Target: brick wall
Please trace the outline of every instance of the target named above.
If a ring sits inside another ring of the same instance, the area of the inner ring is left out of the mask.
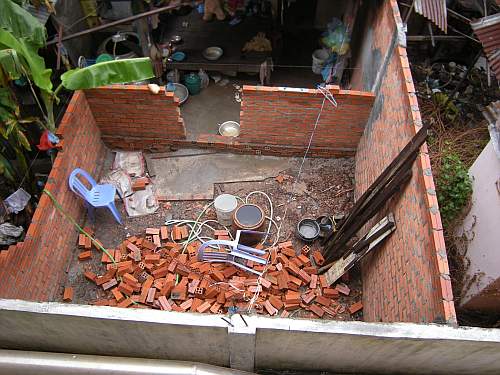
[[[165,94],[163,88],[159,95],[151,94],[146,86],[121,86],[117,85],[84,91],[106,145],[114,149],[135,150],[164,151],[172,147],[185,147],[212,148],[241,153],[287,156],[303,155],[324,97],[315,90],[303,90],[266,87],[244,86],[241,119],[241,135],[237,138],[222,137],[214,134],[202,134],[197,139],[187,140],[184,123],[180,113],[179,104],[170,93]],[[329,87],[339,105],[338,109],[326,102],[309,155],[313,157],[330,157],[353,156],[367,120],[373,103],[374,95],[366,92],[340,90],[337,85]]]
[[[56,299],[58,293],[62,292],[60,285],[65,276],[65,271],[77,239],[77,230],[60,212],[56,210],[49,197],[43,194],[40,199],[24,241],[4,252],[0,258],[0,297],[39,301],[48,301]],[[58,200],[66,212],[81,224],[85,213],[82,202],[69,189],[67,181],[69,175],[74,168],[81,167],[95,176],[99,174],[102,161],[105,155],[105,147],[100,138],[100,132],[96,124],[91,110],[88,105],[83,92],[75,92],[59,127],[58,134],[63,139],[62,146],[54,162],[46,187]]]
[[[242,106],[240,116],[241,133],[238,141],[244,143],[256,143],[272,145],[283,145],[301,147],[307,146],[311,132],[313,129],[323,102],[324,97],[317,89],[294,89],[279,87],[269,87],[243,86]],[[321,147],[354,153],[364,129],[374,101],[374,94],[365,92],[340,90],[338,86],[328,86],[339,107],[334,107],[330,102],[326,101],[320,118],[312,144],[312,148]]]
[[[155,139],[186,139],[186,134],[184,124],[180,114],[179,102],[170,91],[165,93],[164,88],[156,95],[150,92],[146,85],[114,85],[95,89],[84,90],[86,97],[97,124],[101,131],[103,139],[106,142],[114,137],[130,138],[137,137],[149,137]]]
[[[369,322],[441,322],[456,323],[454,306],[443,234],[430,163],[425,143],[412,168],[413,177],[403,192],[390,202],[378,218],[390,211],[395,213],[397,229],[385,243],[362,264],[364,319]],[[360,196],[420,128],[422,124],[405,48],[395,43],[388,43],[388,35],[395,35],[397,22],[401,22],[396,0],[385,1],[374,18],[372,39],[367,39],[363,47],[374,53],[365,53],[365,58],[372,59],[375,54],[380,54],[378,70],[370,72],[365,61],[360,61],[352,81],[354,88],[362,89],[369,83],[378,90],[372,113],[360,142],[356,156],[356,196]]]

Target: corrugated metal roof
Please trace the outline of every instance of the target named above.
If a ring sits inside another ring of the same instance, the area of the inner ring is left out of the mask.
[[[430,20],[443,31],[447,34],[447,13],[446,0],[414,0],[414,6],[415,12],[420,14],[426,18]]]
[[[488,59],[492,70],[495,72],[497,79],[500,79],[500,13],[499,13],[483,18],[471,23],[471,26],[477,36],[483,45],[483,48]]]

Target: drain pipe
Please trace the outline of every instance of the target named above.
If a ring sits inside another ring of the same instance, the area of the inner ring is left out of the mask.
[[[87,374],[92,375],[96,374],[109,375],[147,375],[156,374],[179,375],[252,375],[253,373],[193,362],[136,358],[104,356],[56,353],[9,350],[0,350],[0,374],[19,375],[46,375]]]

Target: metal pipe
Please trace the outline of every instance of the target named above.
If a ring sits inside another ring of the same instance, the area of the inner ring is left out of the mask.
[[[200,1],[192,1],[194,2],[183,3],[175,5],[170,5],[155,9],[142,13],[136,15],[130,16],[120,20],[115,21],[102,25],[101,25],[85,30],[72,34],[66,36],[61,39],[61,42],[72,39],[91,33],[109,28],[115,26],[130,22],[139,19],[160,13],[166,11],[175,9],[185,5],[196,6]],[[60,42],[57,38],[47,42],[47,46],[58,43]]]
[[[106,375],[149,375],[153,374],[174,375],[255,375],[257,374],[227,368],[192,362],[151,359],[104,356],[56,353],[8,350],[0,350],[0,374],[19,375],[65,375],[69,374]]]

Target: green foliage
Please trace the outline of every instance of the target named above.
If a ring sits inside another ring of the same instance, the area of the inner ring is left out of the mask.
[[[453,122],[459,113],[458,109],[455,105],[452,100],[449,100],[449,96],[443,93],[439,92],[438,92],[433,95],[433,99],[434,101],[447,118],[449,120]]]
[[[472,183],[466,168],[458,156],[459,155],[447,151],[442,157],[440,173],[437,179],[437,196],[440,208],[441,215],[443,219],[444,223],[449,223],[460,213],[467,203],[472,192]]]
[[[66,72],[61,76],[62,84],[66,89],[75,90],[93,88],[111,84],[132,82],[152,78],[154,75],[151,62],[149,58],[135,58],[133,59],[127,59],[104,62],[81,69],[74,69]]]

